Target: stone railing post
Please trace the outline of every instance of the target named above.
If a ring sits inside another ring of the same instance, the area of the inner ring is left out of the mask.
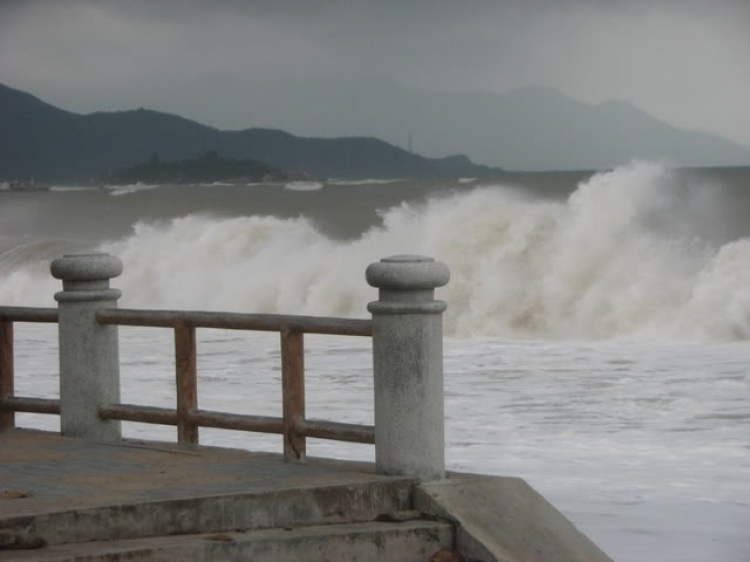
[[[367,268],[366,277],[369,284],[379,289],[379,300],[369,303],[368,310],[373,314],[373,332],[376,468],[380,473],[413,476],[426,482],[444,478],[444,411],[443,378],[442,315],[447,306],[444,302],[434,300],[434,288],[448,284],[450,273],[447,266],[428,257],[411,255],[398,255],[382,259]]]
[[[58,302],[61,430],[64,435],[99,441],[118,441],[121,437],[120,421],[102,420],[98,414],[98,406],[120,402],[118,335],[117,326],[98,324],[95,319],[97,308],[116,307],[121,291],[109,287],[109,280],[122,272],[122,262],[117,258],[107,254],[82,254],[78,255],[66,255],[51,262],[51,272],[54,277],[63,280],[63,290],[54,295]]]

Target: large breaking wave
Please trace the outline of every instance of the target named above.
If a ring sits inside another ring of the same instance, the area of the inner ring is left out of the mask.
[[[352,241],[336,241],[324,235],[304,218],[286,220],[267,216],[222,219],[192,215],[160,224],[136,223],[132,236],[102,245],[101,249],[121,257],[126,272],[113,284],[123,290],[122,306],[357,316],[366,316],[366,303],[376,295],[363,279],[367,264],[394,252],[429,254],[449,264],[453,280],[438,295],[450,303],[445,322],[447,334],[461,337],[484,336],[530,339],[599,339],[622,338],[661,341],[720,341],[750,338],[750,239],[717,244],[706,233],[714,207],[710,189],[694,189],[668,168],[652,164],[635,164],[590,177],[564,202],[528,198],[518,191],[500,186],[479,188],[417,205],[405,204],[382,212],[383,224]],[[0,302],[7,304],[50,304],[58,283],[50,279],[46,264],[28,263],[9,268],[3,261],[8,251],[0,252]]]

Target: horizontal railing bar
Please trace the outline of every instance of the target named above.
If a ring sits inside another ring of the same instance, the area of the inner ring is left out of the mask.
[[[165,425],[177,425],[177,415],[174,409],[133,405],[129,404],[110,404],[98,407],[99,416],[104,419],[128,421],[154,424]]]
[[[326,317],[266,314],[252,314],[223,312],[126,309],[105,308],[97,311],[96,318],[98,323],[136,326],[163,327],[191,326],[205,328],[268,331],[282,331],[286,330],[320,334],[354,336],[372,336],[372,321],[368,319],[353,319]]]
[[[349,336],[372,336],[372,321],[368,319],[354,319],[292,315],[231,313],[222,312],[101,308],[96,313],[96,321],[103,324],[155,327],[186,327],[307,333]],[[266,433],[283,434],[283,418],[234,414],[203,410],[191,410],[185,416],[189,422],[198,426]],[[316,420],[300,420],[295,423],[295,430],[302,436],[314,438],[373,444],[375,440],[373,426]],[[178,422],[177,412],[173,409],[125,404],[108,404],[98,408],[99,416],[106,419],[176,426]],[[60,399],[7,396],[0,400],[0,411],[52,414],[60,415]],[[54,323],[59,321],[57,308],[0,306],[0,321]]]
[[[283,434],[283,419],[276,417],[233,414],[220,412],[203,410],[197,410],[189,413],[187,417],[189,421],[203,427],[211,427],[223,429],[279,434]]]
[[[12,397],[6,397],[0,400],[0,410],[5,411],[23,412],[27,413],[60,414],[60,399],[52,399],[25,397],[14,396]]]
[[[4,321],[23,322],[50,323],[54,323],[58,322],[58,308],[23,307],[13,306],[0,306],[0,320]]]
[[[211,427],[223,429],[278,434],[283,434],[283,419],[278,417],[245,415],[203,410],[195,410],[188,415],[189,421],[203,427]],[[306,420],[297,423],[297,428],[300,433],[308,437],[359,443],[374,444],[374,426],[332,422],[320,420]],[[177,425],[177,412],[170,409],[122,404],[113,404],[98,408],[101,418],[166,425]]]
[[[371,444],[375,444],[375,431],[374,426],[333,422],[321,420],[314,420],[309,419],[298,422],[296,426],[297,431],[306,437],[360,443]]]

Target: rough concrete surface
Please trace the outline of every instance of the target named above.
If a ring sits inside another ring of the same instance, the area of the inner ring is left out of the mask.
[[[376,475],[369,464],[314,460],[305,465],[285,463],[280,455],[206,447],[187,452],[165,444],[104,445],[37,431],[15,430],[0,435],[0,491],[14,492],[6,499],[0,498],[0,547],[32,545],[42,540],[47,544],[128,538],[162,534],[212,532],[242,529],[324,524],[373,520],[381,513],[409,509],[414,480]]]
[[[102,419],[98,413],[98,405],[120,403],[118,330],[117,326],[97,324],[94,313],[101,307],[116,307],[121,291],[109,288],[109,279],[122,273],[122,263],[118,258],[105,254],[83,254],[67,256],[54,260],[50,267],[54,276],[63,280],[63,291],[56,293],[55,298],[59,304],[58,329],[59,334],[60,398],[61,431],[65,435],[100,441],[115,442],[121,439],[121,425],[119,421]]]
[[[14,430],[0,434],[0,562],[15,561],[218,560],[402,561],[424,562],[442,548],[457,549],[467,560],[486,562],[613,562],[541,496],[520,479],[453,474],[446,480],[419,484],[415,479],[377,475],[373,464],[313,459],[303,465],[284,462],[281,455],[210,447],[185,450],[163,443],[100,444],[39,431]]]
[[[379,289],[379,300],[369,303],[368,310],[373,314],[373,347],[376,465],[383,474],[412,475],[424,481],[443,479],[445,473],[444,450],[443,357],[442,342],[442,312],[447,308],[444,302],[434,300],[434,288],[445,285],[450,278],[447,265],[424,256],[400,255],[384,259],[369,266],[366,273],[368,283]]]
[[[13,560],[17,562],[64,562],[83,561],[90,562],[122,560],[137,561],[185,562],[200,561],[306,562],[328,562],[332,561],[351,562],[425,562],[438,550],[450,547],[453,541],[453,529],[450,524],[427,521],[414,521],[402,523],[363,523],[275,529],[256,531],[174,536],[57,546],[39,551],[0,552],[0,561]]]
[[[524,481],[518,478],[453,474],[446,480],[418,485],[415,495],[415,507],[421,511],[450,519],[457,524],[457,549],[466,557],[487,562],[614,562],[575,527],[570,521]]]

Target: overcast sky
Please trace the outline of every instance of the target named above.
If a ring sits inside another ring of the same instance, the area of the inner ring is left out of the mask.
[[[750,0],[504,0],[494,1],[400,0],[344,1],[286,0],[209,2],[165,0],[121,2],[72,0],[26,1],[0,0],[0,82],[32,93],[63,108],[79,112],[145,107],[177,113],[220,128],[241,128],[259,125],[271,126],[276,112],[284,110],[273,103],[280,90],[296,89],[303,105],[305,84],[388,81],[431,90],[507,92],[529,84],[549,85],[580,101],[628,100],[652,115],[680,127],[714,132],[750,147]]]

